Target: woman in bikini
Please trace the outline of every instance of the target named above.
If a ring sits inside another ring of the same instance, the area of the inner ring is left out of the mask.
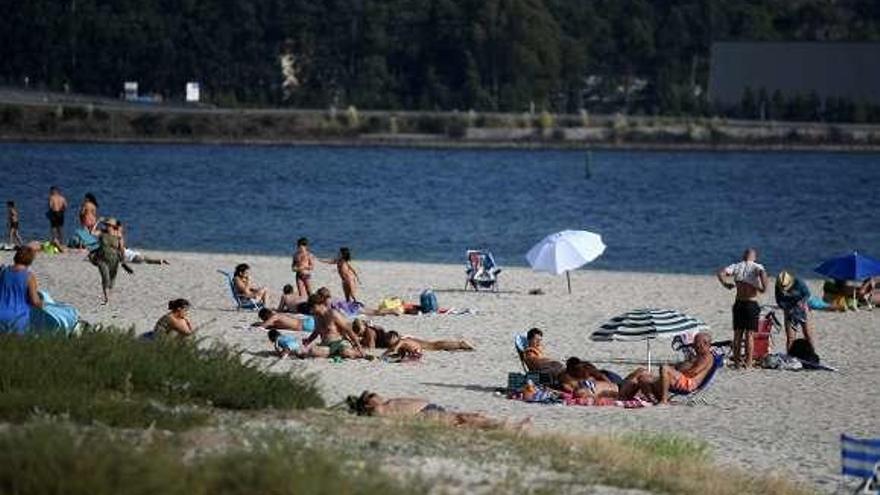
[[[257,300],[265,305],[269,297],[269,292],[267,288],[263,287],[259,287],[252,283],[250,276],[250,268],[248,264],[243,263],[236,266],[233,279],[234,284],[237,296]]]

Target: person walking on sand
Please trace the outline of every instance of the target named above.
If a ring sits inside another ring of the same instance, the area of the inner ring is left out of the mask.
[[[735,302],[732,309],[734,336],[733,343],[734,367],[741,367],[750,368],[753,363],[753,337],[758,328],[760,314],[759,295],[765,292],[768,278],[764,267],[757,262],[757,250],[750,248],[744,251],[741,261],[730,265],[719,270],[716,275],[721,285],[730,290],[736,289]]]
[[[353,267],[351,263],[351,253],[349,247],[341,247],[337,258],[330,260],[321,260],[322,262],[336,265],[341,281],[346,302],[350,302],[357,303],[356,293],[360,282],[359,276],[357,272]]]
[[[68,206],[67,200],[62,194],[60,190],[57,186],[51,186],[49,192],[47,217],[50,223],[50,238],[53,243],[59,246],[63,246],[63,229],[65,217],[65,212]]]
[[[19,232],[20,224],[19,217],[19,213],[15,205],[14,201],[7,201],[7,220],[8,240],[10,245],[19,246],[23,244]]]
[[[314,266],[314,257],[309,250],[309,242],[307,238],[303,237],[297,240],[297,245],[292,262],[292,269],[295,274],[296,285],[299,297],[308,297],[312,294],[310,282],[311,276]]]
[[[89,260],[98,268],[102,284],[103,304],[108,304],[110,292],[114,287],[119,266],[124,260],[125,245],[120,230],[121,224],[114,218],[110,218],[104,221],[104,230],[100,235],[98,248],[89,253]]]

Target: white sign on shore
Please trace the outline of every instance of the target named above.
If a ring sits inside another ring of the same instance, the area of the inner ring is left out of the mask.
[[[186,102],[199,102],[200,98],[200,86],[198,82],[188,82],[186,85]]]
[[[134,81],[124,81],[124,99],[128,101],[132,101],[137,100],[138,96],[138,82]]]

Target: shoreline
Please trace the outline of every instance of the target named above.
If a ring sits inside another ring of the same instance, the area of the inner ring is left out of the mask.
[[[281,360],[265,355],[270,348],[264,332],[250,327],[257,315],[232,308],[227,285],[217,271],[248,261],[256,283],[271,288],[270,306],[275,304],[282,285],[292,280],[287,256],[190,253],[150,251],[144,254],[170,258],[171,266],[134,265],[135,275],[120,273],[110,306],[99,306],[100,285],[97,270],[78,255],[39,256],[34,266],[41,288],[49,291],[57,300],[75,305],[87,321],[135,328],[138,334],[150,329],[172,298],[185,297],[193,303],[193,324],[208,323],[199,331],[205,345],[220,343],[240,350],[243,359],[277,372],[298,371],[317,374],[323,397],[329,404],[368,388],[388,396],[419,396],[455,410],[487,412],[494,416],[519,420],[531,415],[537,433],[677,433],[708,442],[719,464],[806,481],[820,491],[833,493],[839,476],[839,433],[870,436],[880,430],[880,421],[869,412],[880,407],[880,397],[864,392],[880,387],[880,375],[873,371],[880,360],[880,349],[862,345],[876,334],[880,311],[815,314],[819,352],[824,362],[841,369],[840,373],[763,370],[739,371],[723,369],[706,395],[708,405],[648,407],[637,411],[618,408],[543,406],[509,400],[492,392],[506,384],[507,373],[521,371],[511,342],[514,334],[534,326],[544,329],[548,355],[558,359],[574,354],[597,362],[613,362],[611,369],[624,374],[634,366],[623,362],[643,361],[646,346],[641,342],[592,342],[588,335],[606,319],[639,306],[673,307],[706,321],[716,341],[729,338],[731,294],[719,287],[713,276],[584,270],[572,272],[573,295],[566,294],[565,279],[510,266],[500,275],[501,291],[476,293],[462,290],[463,269],[457,264],[362,261],[356,262],[363,281],[359,297],[373,308],[382,297],[397,296],[416,301],[421,290],[433,286],[441,307],[470,308],[475,313],[457,316],[392,316],[371,318],[387,328],[429,339],[468,339],[477,346],[474,352],[431,352],[417,363],[393,364],[373,361]],[[315,286],[327,285],[335,296],[340,293],[339,279],[332,266],[320,265],[313,276]],[[664,339],[651,347],[657,361],[677,358]],[[533,288],[540,288],[545,295],[528,295]],[[809,280],[810,289],[818,289],[818,282]],[[0,254],[1,263],[12,254]]]
[[[717,153],[733,152],[740,153],[818,153],[873,154],[880,153],[880,144],[849,145],[837,144],[784,144],[736,143],[719,144],[697,143],[638,143],[634,142],[610,143],[557,142],[551,141],[479,141],[439,137],[411,138],[404,136],[398,139],[356,137],[345,139],[250,139],[204,138],[191,139],[173,138],[98,137],[90,136],[28,136],[0,135],[0,143],[9,144],[96,144],[119,145],[187,145],[210,146],[278,147],[392,148],[438,150],[474,150],[621,151]]]

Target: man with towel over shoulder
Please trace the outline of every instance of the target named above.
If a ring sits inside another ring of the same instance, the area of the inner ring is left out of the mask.
[[[758,328],[760,315],[759,294],[765,293],[768,278],[764,267],[757,262],[757,252],[753,247],[744,251],[741,261],[720,269],[717,273],[718,281],[727,289],[736,289],[735,302],[732,309],[734,336],[733,343],[734,353],[734,367],[741,367],[750,368],[753,363],[753,337]],[[745,355],[743,358],[743,344],[745,344]]]

